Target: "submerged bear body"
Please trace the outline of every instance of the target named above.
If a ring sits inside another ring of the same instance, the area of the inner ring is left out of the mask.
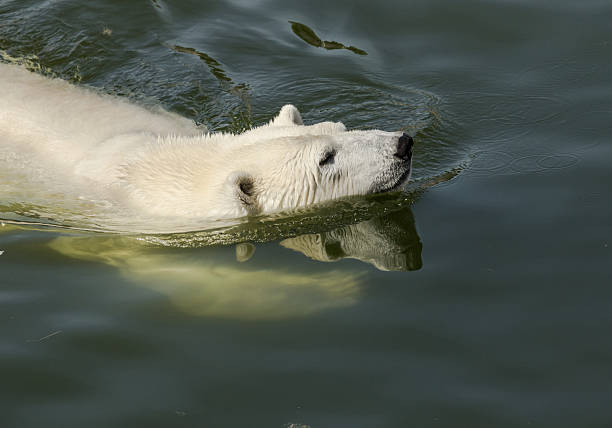
[[[139,212],[160,216],[226,218],[269,213],[301,207],[341,197],[383,192],[395,189],[407,180],[411,171],[412,139],[401,132],[367,131],[349,131],[340,123],[326,122],[305,126],[297,109],[289,104],[269,123],[238,135],[205,133],[188,119],[160,110],[155,111],[56,79],[50,79],[27,71],[17,66],[0,64],[0,144],[38,161],[41,165],[94,188],[104,188],[124,204]]]

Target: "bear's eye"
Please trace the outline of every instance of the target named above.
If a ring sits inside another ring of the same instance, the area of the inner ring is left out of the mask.
[[[244,179],[240,181],[239,185],[240,191],[244,194],[248,196],[253,196],[254,186],[254,184],[252,180],[246,179]]]
[[[321,159],[319,163],[319,166],[323,166],[328,164],[332,164],[334,162],[335,154],[336,156],[336,151],[332,149],[326,152],[325,153]]]

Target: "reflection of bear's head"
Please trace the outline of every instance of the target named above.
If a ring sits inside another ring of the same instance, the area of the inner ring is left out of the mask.
[[[305,206],[347,196],[372,194],[393,190],[405,182],[410,175],[413,139],[401,132],[367,131],[347,131],[343,124],[328,122],[305,126],[296,108],[290,105],[282,108],[278,116],[268,124],[238,135],[214,135],[197,139],[189,144],[189,157],[170,145],[173,154],[163,153],[163,160],[150,158],[128,165],[124,178],[136,199],[143,198],[143,205],[159,214],[204,216],[216,218],[263,214]],[[150,172],[163,164],[165,172],[158,174]]]
[[[416,229],[413,215],[409,208],[404,209],[385,216],[375,218],[359,223],[338,228],[324,233],[303,235],[281,241],[282,246],[298,251],[315,260],[327,262],[331,262],[346,258],[357,259],[370,264],[381,270],[396,270],[403,271],[420,269],[422,265],[421,253],[422,245]]]

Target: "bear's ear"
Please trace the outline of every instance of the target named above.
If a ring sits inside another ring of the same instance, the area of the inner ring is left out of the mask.
[[[236,171],[229,175],[226,184],[229,188],[230,194],[234,195],[240,202],[243,207],[251,214],[257,213],[257,203],[255,191],[255,180],[250,174],[240,171]]]
[[[304,125],[300,114],[298,110],[295,106],[289,104],[282,107],[279,113],[270,123],[271,126],[289,126]]]

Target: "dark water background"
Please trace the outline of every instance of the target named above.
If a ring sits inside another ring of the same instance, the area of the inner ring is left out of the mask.
[[[323,120],[343,121],[350,128],[404,129],[416,135],[414,176],[431,187],[373,201],[341,202],[312,216],[268,220],[211,235],[177,235],[145,238],[11,225],[0,226],[0,427],[518,427],[606,427],[612,424],[611,186],[612,138],[612,4],[608,1],[288,1],[4,1],[0,2],[0,48],[3,59],[147,104],[159,104],[216,130],[240,131],[269,120],[284,103],[297,104],[308,124]],[[0,202],[1,219],[12,219],[32,211],[21,204]],[[217,242],[244,242],[238,245],[204,245]]]

